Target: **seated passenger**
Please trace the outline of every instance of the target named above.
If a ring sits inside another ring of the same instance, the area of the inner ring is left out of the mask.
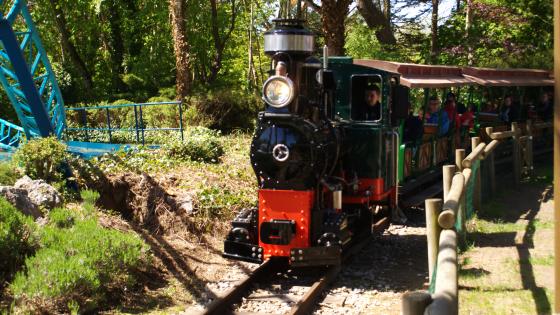
[[[456,106],[455,107],[457,111],[458,114],[461,114],[465,112],[466,110],[466,108],[464,104],[458,101],[457,97],[453,92],[449,92],[446,97],[446,102],[448,101],[452,101],[454,102]]]
[[[475,109],[473,104],[469,104],[469,105],[466,112],[462,114],[460,118],[462,131],[463,130],[470,130],[474,128],[475,113]]]
[[[432,124],[438,124],[439,135],[442,136],[448,133],[450,124],[449,118],[446,111],[440,109],[440,100],[436,97],[431,97],[429,102],[428,111],[426,114],[426,122]]]
[[[551,120],[553,115],[553,103],[548,93],[543,93],[537,107],[537,111],[539,118],[540,118],[545,121]]]
[[[423,134],[423,130],[422,121],[418,116],[414,116],[413,111],[410,111],[409,115],[405,121],[404,126],[403,143],[415,142],[420,139],[422,139]]]
[[[447,114],[450,121],[450,127],[454,127],[454,128],[458,129],[460,125],[460,120],[456,106],[456,102],[452,99],[448,99],[445,103],[444,109]]]
[[[488,113],[497,114],[498,112],[497,106],[493,103],[489,101],[488,100],[482,110],[483,113]]]
[[[376,121],[381,119],[381,106],[380,102],[381,98],[381,94],[380,90],[378,86],[374,85],[367,90],[365,94],[366,100],[366,107],[364,111],[364,115],[363,120],[372,121]]]
[[[500,111],[499,115],[501,120],[504,122],[509,124],[518,120],[518,111],[517,106],[515,106],[513,102],[513,98],[510,94],[504,98],[504,103]]]

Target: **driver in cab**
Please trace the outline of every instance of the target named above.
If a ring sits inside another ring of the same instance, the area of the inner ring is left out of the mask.
[[[366,90],[365,94],[366,102],[366,107],[363,116],[363,120],[370,121],[377,121],[381,119],[381,106],[380,102],[381,98],[381,94],[380,90],[378,86],[374,85]]]

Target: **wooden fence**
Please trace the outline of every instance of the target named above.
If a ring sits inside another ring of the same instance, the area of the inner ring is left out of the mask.
[[[523,173],[530,175],[533,170],[533,132],[540,129],[551,128],[551,123],[532,124],[528,122],[524,131],[520,129],[517,123],[513,123],[509,131],[494,132],[492,126],[485,129],[490,143],[483,143],[479,137],[471,138],[471,150],[467,157],[464,149],[455,150],[455,165],[449,165],[443,166],[443,199],[429,199],[425,200],[426,229],[428,248],[428,258],[430,289],[426,291],[409,292],[403,295],[402,304],[403,315],[438,314],[458,314],[458,263],[457,254],[458,244],[466,244],[466,221],[473,212],[480,210],[482,195],[482,181],[481,172],[483,168],[488,185],[487,199],[496,192],[496,172],[494,152],[500,143],[511,140],[512,144],[512,166],[515,185],[519,185]]]

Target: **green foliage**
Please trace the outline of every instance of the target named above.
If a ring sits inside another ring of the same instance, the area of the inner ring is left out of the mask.
[[[49,215],[50,223],[41,230],[40,237],[40,248],[33,257],[27,258],[25,262],[25,272],[19,272],[10,286],[11,291],[19,304],[31,309],[48,305],[63,311],[68,311],[68,307],[75,309],[78,305],[81,311],[91,310],[102,306],[112,288],[131,286],[134,282],[131,272],[147,259],[147,246],[135,235],[101,227],[97,222],[96,217],[79,210],[55,209]],[[89,192],[84,195],[84,206],[92,208],[96,193]]]
[[[48,137],[46,138],[38,138],[30,140],[17,150],[13,157],[14,162],[23,168],[24,173],[35,179],[43,179],[49,182],[55,182],[63,179],[63,175],[60,171],[60,167],[65,160],[66,156],[66,145],[59,141],[54,137]]]
[[[3,198],[0,198],[0,253],[2,253],[2,259],[0,259],[0,289],[3,285],[3,282],[10,279],[15,272],[20,269],[26,257],[33,253],[36,245],[35,225],[32,219],[24,215]]]
[[[468,39],[465,33],[465,15],[463,11],[455,12],[439,29],[439,41],[442,45],[441,53],[439,58],[441,63],[463,65],[467,64],[469,49],[472,49],[472,59],[475,66],[522,68],[520,67],[550,69],[552,65],[552,10],[551,3],[532,0],[497,0],[493,1],[472,1],[472,8],[473,19]]]
[[[105,154],[92,160],[92,163],[98,167],[103,172],[107,174],[112,174],[120,172],[133,172],[137,173],[159,171],[165,170],[171,168],[175,161],[160,150],[139,146],[125,150],[121,150],[111,154]]]
[[[68,228],[74,225],[76,220],[76,213],[70,209],[62,208],[56,208],[49,212],[49,224],[53,225],[58,228]]]
[[[184,141],[174,141],[164,147],[170,156],[179,159],[187,159],[194,161],[212,163],[218,163],[224,152],[223,147],[219,140],[219,133],[203,127],[199,127],[195,128],[192,128],[186,136]]]
[[[18,174],[13,164],[12,163],[4,162],[0,162],[0,185],[5,185],[12,186],[16,182],[18,178]]]
[[[206,93],[191,97],[187,102],[190,106],[189,111],[186,115],[190,125],[198,125],[227,132],[235,130],[253,130],[255,123],[255,118],[263,103],[255,96],[228,90],[220,90]]]

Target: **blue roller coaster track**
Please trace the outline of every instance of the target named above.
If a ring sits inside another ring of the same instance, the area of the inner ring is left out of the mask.
[[[10,1],[0,0],[0,7],[2,16],[0,22],[0,81],[14,109],[21,124],[20,127],[0,119],[0,147],[5,149],[17,146],[23,139],[23,133],[28,139],[35,137],[57,136],[61,138],[65,128],[65,112],[63,99],[54,73],[34,23],[28,9],[26,1],[22,0],[14,0]]]

